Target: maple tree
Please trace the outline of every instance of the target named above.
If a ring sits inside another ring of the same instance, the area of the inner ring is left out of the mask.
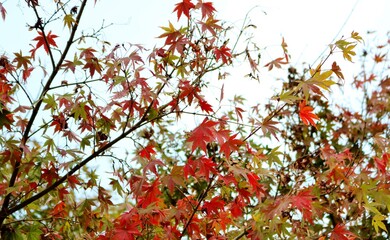
[[[92,6],[87,6],[88,0],[63,2],[56,0],[43,3],[37,0],[25,0],[26,9],[35,16],[35,23],[26,28],[36,36],[27,42],[28,52],[17,49],[0,55],[0,233],[2,239],[324,239],[386,239],[389,235],[390,186],[389,113],[390,86],[388,53],[390,48],[390,39],[364,51],[358,61],[362,70],[352,81],[353,90],[359,95],[358,110],[342,104],[331,91],[349,80],[342,71],[340,57],[349,63],[356,59],[358,46],[365,43],[356,31],[330,44],[328,54],[316,65],[300,71],[291,65],[287,42],[282,38],[280,56],[272,56],[268,62],[252,58],[262,51],[251,40],[236,36],[236,43],[229,41],[231,27],[219,19],[213,2],[183,0],[172,6],[176,20],[161,26],[158,44],[149,50],[138,44],[111,44],[101,39],[99,34],[106,26],[89,33],[82,31],[82,19]],[[286,68],[286,74],[277,94],[265,102],[248,107],[244,96],[224,96],[224,80],[237,64],[247,63],[248,77],[257,80],[261,72]],[[1,19],[5,22],[11,13],[6,10],[13,2],[0,2]],[[53,25],[57,20],[64,29],[61,33]],[[208,92],[215,85],[219,86],[218,94]],[[104,171],[97,170],[94,165],[104,165]],[[241,31],[250,31],[246,21]]]

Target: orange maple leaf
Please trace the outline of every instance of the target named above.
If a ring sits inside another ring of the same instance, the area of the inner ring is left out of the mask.
[[[299,115],[305,125],[309,125],[309,124],[315,127],[316,127],[316,125],[314,121],[314,119],[318,120],[319,118],[317,115],[312,112],[313,110],[313,108],[307,105],[305,100],[303,100],[299,105]]]

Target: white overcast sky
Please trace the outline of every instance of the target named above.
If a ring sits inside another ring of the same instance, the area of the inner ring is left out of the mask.
[[[240,27],[247,12],[252,9],[249,15],[251,23],[257,26],[255,32],[255,40],[260,47],[267,48],[265,55],[272,57],[279,57],[278,55],[272,56],[274,48],[280,51],[281,38],[284,37],[289,47],[289,52],[292,56],[292,63],[298,64],[305,62],[312,64],[333,40],[343,35],[348,36],[353,31],[359,32],[364,36],[367,31],[377,31],[380,37],[384,38],[390,29],[390,0],[232,0],[216,0],[213,1],[218,12],[216,18],[223,20]],[[103,38],[113,44],[126,42],[143,44],[148,48],[152,48],[156,43],[156,37],[162,33],[160,26],[167,26],[169,20],[173,22],[177,19],[176,13],[172,13],[174,4],[181,0],[99,0],[94,8],[91,0],[81,23],[83,27],[94,28],[101,26],[101,19],[105,19],[107,23],[115,24],[106,30]],[[28,45],[36,35],[35,31],[27,32],[26,24],[32,25],[36,20],[26,7],[24,0],[0,0],[8,12],[6,22],[0,20],[0,55],[5,54],[12,58],[12,53],[23,49],[24,55],[32,48]],[[261,76],[261,83],[244,81],[242,78],[243,74],[238,68],[234,68],[230,88],[226,83],[224,91],[234,94],[240,94],[255,101],[260,101],[260,95],[273,94],[267,89],[275,83],[271,78],[265,79]],[[68,32],[66,28],[62,33],[52,31],[60,37]],[[261,73],[267,76],[268,72],[264,68]],[[40,0],[41,5],[47,1]],[[62,26],[62,19],[58,22]]]

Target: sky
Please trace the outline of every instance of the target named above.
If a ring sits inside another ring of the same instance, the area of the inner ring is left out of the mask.
[[[289,0],[215,0],[214,5],[218,12],[216,18],[225,21],[229,24],[235,26],[237,35],[247,13],[249,22],[257,27],[253,32],[255,42],[263,49],[261,66],[265,65],[268,61],[280,56],[280,45],[282,37],[287,42],[292,64],[298,67],[304,62],[312,66],[317,64],[322,56],[327,53],[328,45],[343,36],[348,37],[352,31],[358,32],[364,37],[367,31],[377,31],[379,38],[385,38],[386,34],[390,29],[390,0],[298,0],[293,1]],[[156,44],[156,36],[160,35],[162,31],[159,27],[168,25],[168,21],[176,22],[176,13],[172,13],[175,4],[179,0],[115,1],[119,4],[112,5],[110,1],[104,1],[100,0],[97,5],[95,15],[111,20],[114,24],[106,33],[105,37],[113,42],[128,41],[134,43],[141,43],[150,48]],[[236,72],[230,72],[230,84],[226,83],[225,88],[226,95],[233,94],[244,95],[255,102],[260,100],[257,96],[269,97],[276,92],[272,91],[262,91],[266,89],[273,89],[275,76],[264,68],[260,72],[261,84],[243,79],[243,75],[248,74],[238,66]],[[345,76],[352,76],[358,66],[340,61]],[[237,83],[242,84],[247,87],[237,88]]]
[[[214,0],[214,5],[218,12],[216,18],[225,21],[229,24],[237,27],[237,35],[247,13],[250,23],[258,27],[253,30],[254,41],[263,49],[264,61],[262,65],[267,64],[266,59],[279,57],[282,36],[287,42],[292,64],[298,66],[303,62],[313,65],[323,54],[329,44],[342,36],[348,36],[353,31],[359,32],[364,38],[366,31],[377,31],[379,38],[384,38],[390,29],[390,0],[282,0]],[[169,21],[175,22],[177,18],[176,13],[172,13],[174,6],[179,0],[98,0],[95,7],[93,1],[89,1],[88,8],[81,23],[82,27],[88,31],[100,27],[102,23],[99,19],[105,19],[105,23],[113,25],[103,31],[102,38],[113,45],[124,42],[139,43],[150,49],[154,47],[157,41],[157,37],[162,33],[161,26],[167,26]],[[0,21],[0,55],[4,53],[11,56],[21,48],[25,54],[31,49],[28,42],[36,36],[36,32],[15,31],[34,24],[35,18],[26,12],[25,0],[0,0],[8,11],[6,21]],[[273,94],[272,88],[275,83],[275,78],[265,68],[260,71],[260,82],[246,80],[242,79],[244,74],[239,65],[231,73],[230,77],[225,86],[225,95],[234,94],[242,95],[255,102]],[[345,64],[340,67],[349,74],[343,74],[350,79],[354,68],[353,64]],[[60,36],[68,32],[61,25],[54,33]]]

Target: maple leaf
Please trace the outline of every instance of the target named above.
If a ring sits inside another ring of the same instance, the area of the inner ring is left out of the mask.
[[[243,211],[243,207],[246,205],[242,200],[242,198],[235,197],[237,198],[232,202],[231,202],[230,206],[230,210],[232,215],[232,217],[236,218],[242,216]]]
[[[183,14],[189,18],[189,11],[193,8],[195,8],[195,5],[190,1],[192,0],[184,0],[180,3],[175,4],[176,6],[173,12],[177,11],[178,20],[181,16]]]
[[[205,152],[207,152],[207,147],[206,145],[214,140],[215,136],[215,131],[216,133],[215,126],[219,123],[205,118],[201,124],[197,127],[190,133],[190,137],[186,140],[189,142],[192,142],[192,151],[199,147],[201,149]]]
[[[359,33],[352,31],[351,34],[351,38],[352,38],[358,41],[358,42],[362,42],[363,40],[363,39],[359,34]]]
[[[388,155],[390,154],[385,153],[382,158],[375,157],[374,160],[377,167],[380,173],[384,175],[386,174],[386,169],[388,161]]]
[[[299,115],[305,125],[309,125],[310,124],[315,127],[316,127],[316,125],[314,121],[314,119],[318,120],[319,118],[317,115],[312,112],[313,110],[313,108],[309,106],[306,105],[306,101],[304,99],[299,105]]]
[[[385,58],[386,54],[381,54],[383,55],[377,54],[375,54],[374,59],[375,62],[378,63],[383,62]]]
[[[344,77],[342,73],[340,68],[335,61],[334,61],[332,65],[332,70],[340,79],[344,79]]]
[[[148,170],[153,173],[157,176],[158,176],[157,168],[156,167],[157,165],[161,166],[165,166],[163,162],[159,160],[153,160],[149,162],[143,169],[143,172],[145,176]]]
[[[158,178],[151,184],[145,183],[142,186],[142,196],[139,196],[138,199],[138,206],[145,208],[151,204],[154,203],[158,202],[160,200],[159,196],[161,196],[161,192],[159,188],[160,184],[160,182]]]
[[[274,67],[279,68],[281,68],[281,65],[284,64],[288,64],[288,61],[282,61],[286,58],[282,57],[279,57],[281,58],[277,58],[273,60],[265,65],[264,66],[264,67],[268,67],[268,70],[271,71]]]
[[[241,119],[242,122],[243,118],[242,113],[246,111],[245,110],[239,107],[235,107],[235,112],[238,118]]]
[[[202,208],[203,209],[206,211],[207,215],[212,214],[210,213],[218,214],[219,212],[219,210],[223,210],[225,205],[226,205],[225,201],[219,196],[215,196],[217,197],[213,197],[210,201],[205,201]]]
[[[220,151],[222,154],[223,152],[227,159],[231,158],[230,157],[230,155],[233,151],[237,151],[242,144],[243,144],[243,141],[239,139],[236,139],[237,134],[235,134],[231,136],[221,145]]]
[[[81,184],[78,178],[76,177],[78,176],[73,175],[71,176],[70,176],[67,178],[69,186],[73,189],[76,189],[77,187],[77,185],[81,185]]]
[[[180,30],[176,30],[172,23],[170,21],[168,27],[159,27],[161,28],[166,32],[162,34],[158,37],[161,38],[166,38],[165,42],[166,46],[168,44],[170,44],[175,41],[181,36],[182,36],[182,34]]]
[[[68,214],[67,213],[65,210],[65,206],[66,206],[65,202],[62,201],[56,205],[51,212],[51,215],[54,217],[64,217]]]
[[[65,63],[60,66],[63,67],[64,67],[64,71],[67,72],[69,70],[71,70],[74,74],[75,72],[76,66],[82,65],[82,63],[78,58],[76,54],[75,53],[73,61],[65,60],[64,61]]]
[[[216,34],[216,30],[222,29],[221,25],[216,24],[220,21],[215,19],[211,16],[204,22],[198,22],[201,24],[202,28],[202,32],[209,31],[214,37]]]
[[[50,45],[56,47],[58,47],[55,41],[54,42],[54,38],[56,38],[59,36],[52,34],[52,33],[50,30],[46,37],[43,32],[39,31],[38,32],[39,36],[33,39],[34,41],[38,41],[37,42],[35,49],[35,50],[41,48],[39,47],[43,46],[47,54],[49,51]],[[49,44],[46,44],[46,40],[47,42]]]
[[[67,26],[69,30],[72,28],[73,24],[77,23],[75,22],[77,21],[73,18],[72,14],[69,14],[65,15],[63,20],[64,22],[64,26]]]
[[[30,62],[31,56],[23,56],[22,51],[18,52],[20,53],[14,53],[15,57],[13,61],[14,62],[18,63],[17,64],[16,68],[18,69],[23,66],[23,70],[24,68],[25,70],[29,68],[29,65],[31,65],[31,60]]]
[[[181,99],[187,98],[188,103],[190,106],[192,102],[194,98],[194,97],[199,99],[199,97],[200,89],[196,86],[192,86],[190,82],[191,81],[186,80],[184,81],[180,81],[179,86],[180,92],[181,90],[179,97]]]
[[[22,71],[22,78],[24,81],[25,83],[28,77],[29,78],[31,74],[31,73],[34,69],[34,67],[29,67],[31,68],[25,69]]]
[[[5,8],[4,8],[2,3],[0,1],[0,12],[3,20],[5,21],[6,14],[7,12]]]
[[[279,132],[279,129],[273,125],[279,124],[279,123],[268,118],[266,118],[261,124],[261,128],[264,135],[267,135],[265,134],[269,133],[273,136],[279,141],[278,137],[277,137],[276,133]]]
[[[168,188],[171,194],[173,193],[176,186],[177,185],[182,186],[180,187],[186,188],[186,185],[184,181],[184,168],[185,167],[181,166],[174,165],[169,175],[163,177],[163,179],[161,180]]]
[[[217,10],[213,7],[213,3],[211,2],[203,2],[202,0],[198,0],[198,2],[195,7],[197,9],[199,9],[200,7],[202,14],[202,19],[204,19],[206,17],[212,17],[214,12]]]
[[[217,164],[211,159],[213,158],[208,158],[204,156],[203,156],[195,161],[196,162],[198,166],[199,172],[198,172],[200,176],[204,176],[207,180],[209,178],[210,174],[210,172],[214,174],[217,174],[217,172],[216,168]]]
[[[198,103],[202,111],[205,111],[207,113],[212,113],[213,111],[212,107],[207,101],[203,100],[199,100],[199,102]]]
[[[154,146],[152,145],[147,145],[145,148],[141,149],[138,153],[139,156],[150,160],[150,157],[156,153],[154,149]]]
[[[275,216],[279,216],[284,211],[289,208],[289,206],[291,202],[291,198],[288,196],[284,196],[280,198],[279,198],[271,204],[266,207],[263,211],[269,219],[273,219]]]
[[[221,59],[224,64],[227,64],[232,56],[230,52],[230,49],[225,46],[227,45],[224,45],[219,48],[215,47],[214,50],[215,57],[217,61],[220,59]]]
[[[331,233],[330,238],[330,240],[352,240],[357,238],[356,235],[346,229],[345,225],[339,224],[338,223]]]
[[[140,236],[142,235],[137,228],[138,222],[137,224],[133,224],[133,227],[131,228],[114,228],[112,236],[108,239],[115,240],[134,240],[137,238],[134,236]]]
[[[296,195],[291,197],[291,202],[293,207],[295,207],[300,211],[302,212],[304,219],[310,222],[312,222],[312,202],[315,197],[311,194],[311,190],[310,189],[306,189],[306,190],[301,191],[297,194]]]
[[[101,74],[102,68],[100,64],[98,59],[93,57],[94,58],[89,58],[83,68],[84,69],[89,69],[90,76],[93,77],[93,76],[96,70],[99,74]]]

